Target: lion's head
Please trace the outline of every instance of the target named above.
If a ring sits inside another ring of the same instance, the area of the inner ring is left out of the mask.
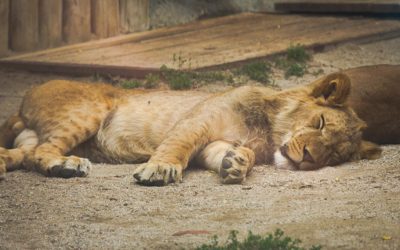
[[[324,166],[334,166],[348,161],[352,161],[362,159],[375,159],[380,156],[381,150],[378,146],[372,143],[362,140],[362,132],[366,127],[366,123],[359,119],[355,112],[344,104],[350,92],[351,86],[350,80],[345,74],[339,73],[335,73],[324,78],[309,85],[307,89],[307,101],[302,102],[299,107],[293,111],[294,121],[291,126],[290,132],[284,136],[283,141],[275,154],[275,162],[279,167],[286,168],[304,170],[310,170],[320,168]]]

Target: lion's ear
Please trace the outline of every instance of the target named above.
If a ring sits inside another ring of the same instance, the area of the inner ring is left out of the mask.
[[[382,150],[378,145],[371,142],[362,140],[360,146],[360,158],[362,159],[366,159],[370,160],[377,159],[381,156]]]
[[[331,105],[342,105],[346,100],[350,93],[351,85],[350,78],[346,74],[342,73],[334,73],[329,75],[311,84],[311,95],[316,98],[321,98],[324,103]]]

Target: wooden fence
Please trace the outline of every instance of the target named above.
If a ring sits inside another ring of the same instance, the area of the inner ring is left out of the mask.
[[[104,38],[117,35],[121,33],[129,33],[148,29],[149,25],[149,0],[0,0],[0,56],[5,56],[11,51],[29,51],[54,47],[66,44],[77,43],[99,38]]]

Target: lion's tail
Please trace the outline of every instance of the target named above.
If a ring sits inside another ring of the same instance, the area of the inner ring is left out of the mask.
[[[12,148],[14,143],[15,138],[25,129],[25,125],[21,118],[18,114],[17,114],[10,117],[1,125],[0,130],[0,147],[8,149]]]

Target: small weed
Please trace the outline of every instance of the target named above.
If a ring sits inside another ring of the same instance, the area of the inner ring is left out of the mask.
[[[311,58],[311,57],[307,52],[303,46],[299,44],[295,45],[292,45],[288,48],[286,52],[286,56],[278,58],[275,62],[275,66],[285,71],[285,77],[287,78],[291,76],[295,76],[299,77],[303,76],[306,72],[307,67],[307,63]]]
[[[192,88],[196,84],[197,86],[202,84],[213,83],[220,81],[233,82],[233,78],[231,73],[222,72],[218,71],[206,71],[198,72],[187,70],[189,71],[183,70],[177,70],[166,67],[168,66],[163,65],[160,69],[162,76],[170,87],[172,89],[179,90]]]
[[[285,73],[285,77],[288,78],[291,76],[295,76],[300,77],[304,75],[306,71],[306,66],[302,64],[298,63],[293,63],[286,69]]]
[[[241,67],[237,72],[239,74],[247,75],[250,79],[266,84],[267,83],[269,83],[269,74],[271,71],[270,65],[265,62],[259,61],[260,62],[255,62],[249,63]]]
[[[240,242],[237,238],[238,231],[231,231],[227,241],[223,246],[219,245],[217,236],[214,236],[211,244],[205,244],[195,249],[200,250],[245,250],[249,249],[260,250],[306,250],[298,245],[302,242],[298,239],[293,239],[289,237],[285,236],[283,230],[277,229],[274,234],[269,234],[265,237],[258,235],[256,235],[249,231],[247,238]],[[322,246],[312,246],[309,250],[320,250]]]
[[[221,72],[215,71],[210,71],[208,72],[193,72],[193,75],[196,80],[199,81],[203,82],[208,83],[219,81],[223,81],[226,80],[227,77]]]
[[[169,77],[167,77],[168,83],[171,88],[172,89],[177,90],[190,89],[193,85],[192,78],[191,80],[190,75],[184,72],[175,71],[175,72],[169,75]]]
[[[183,71],[181,70],[177,70],[171,69],[163,65],[160,69],[162,75],[170,87],[171,89],[178,90],[188,89],[192,87],[193,85],[193,77],[192,73]]]
[[[127,89],[131,89],[141,87],[141,82],[137,80],[126,80],[120,83],[120,84],[122,88]]]
[[[147,89],[157,88],[159,85],[160,79],[158,75],[152,74],[151,73],[147,75],[146,76],[143,86]]]
[[[173,62],[174,65],[178,66],[178,70],[182,70],[184,66],[187,66],[189,70],[190,69],[191,69],[192,64],[190,56],[188,59],[187,59],[183,57],[181,52],[177,53],[179,54],[174,53],[172,58]]]
[[[291,45],[287,50],[287,60],[296,62],[301,63],[306,63],[311,57],[307,52],[303,46],[299,44],[295,45]]]

